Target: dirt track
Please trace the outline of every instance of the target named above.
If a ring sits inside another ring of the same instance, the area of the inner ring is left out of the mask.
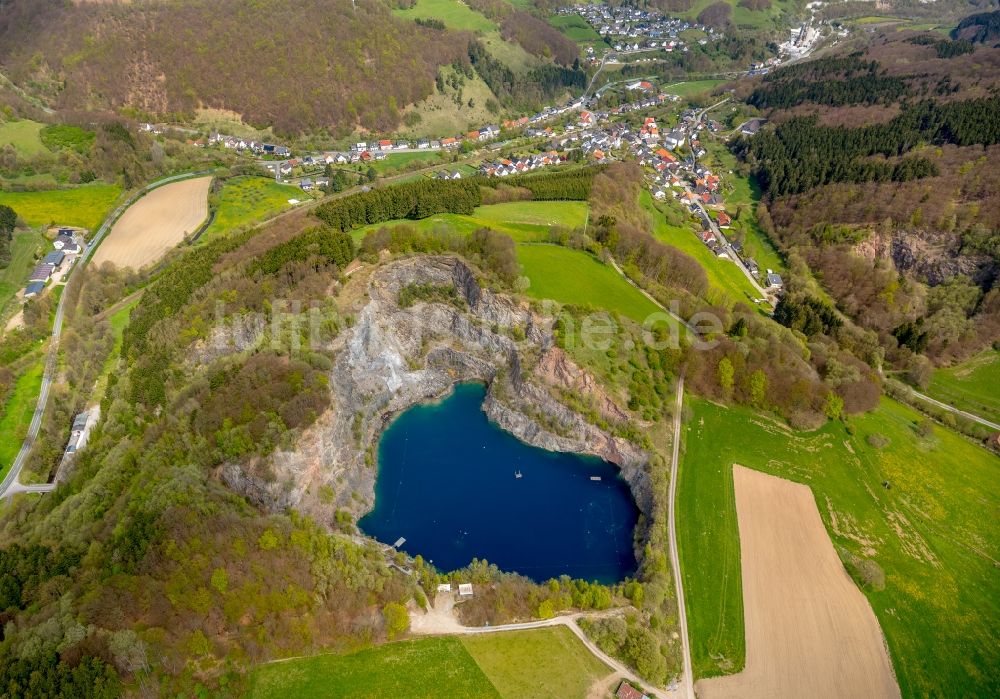
[[[98,265],[110,261],[119,266],[137,269],[159,260],[169,250],[181,242],[187,234],[194,233],[208,215],[208,192],[212,177],[202,177],[173,183],[159,187],[140,199],[120,217],[93,256],[93,263]]]
[[[809,487],[738,466],[734,466],[735,495],[739,525],[746,637],[746,668],[741,674],[699,681],[695,689],[701,699],[785,697],[900,697],[877,620],[868,603],[844,569],[830,541]]]

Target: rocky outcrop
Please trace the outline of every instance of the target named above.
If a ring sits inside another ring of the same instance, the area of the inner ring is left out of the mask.
[[[599,390],[595,381],[553,349],[550,328],[524,304],[480,286],[473,271],[463,261],[449,256],[422,257],[393,262],[375,270],[370,279],[367,298],[352,327],[336,339],[334,365],[330,375],[331,405],[297,441],[294,451],[277,451],[265,463],[224,465],[219,474],[224,482],[262,508],[277,510],[293,507],[329,522],[335,509],[344,508],[359,516],[374,504],[375,456],[378,437],[393,416],[417,403],[438,399],[448,394],[457,382],[482,381],[490,386],[483,409],[496,424],[530,444],[551,450],[591,454],[619,465],[631,486],[638,506],[648,514],[652,507],[651,481],[647,473],[648,455],[625,439],[608,434],[557,401],[524,366],[535,366],[539,356],[545,357],[544,380],[572,391],[583,388],[601,399],[602,411],[627,420],[627,414]],[[398,307],[398,293],[410,284],[452,285],[463,303],[418,303],[408,308]]]
[[[887,232],[876,231],[855,247],[856,253],[869,259],[890,259],[899,273],[907,273],[932,286],[938,285],[958,275],[965,275],[980,284],[996,275],[995,262],[987,256],[974,256],[958,254],[959,239],[954,235],[944,233],[903,231]]]

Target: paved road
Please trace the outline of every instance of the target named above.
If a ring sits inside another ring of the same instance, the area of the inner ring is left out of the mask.
[[[6,475],[0,484],[0,499],[19,492],[46,492],[52,490],[54,486],[47,484],[24,486],[19,483],[20,473],[38,435],[54,376],[57,369],[58,348],[64,320],[65,303],[67,295],[62,294],[56,310],[39,396],[27,434],[21,448]],[[67,284],[87,262],[95,249],[124,211],[143,195],[155,188],[179,180],[211,174],[211,170],[195,173],[187,173],[162,179],[147,186],[132,195],[106,218],[90,243],[81,254],[66,280]]]
[[[669,551],[677,596],[683,660],[683,672],[681,684],[682,695],[686,699],[695,699],[693,677],[683,584],[677,547],[676,526],[676,492],[678,477],[683,397],[684,377],[682,373],[678,378],[674,420],[671,467],[668,503],[668,517]]]
[[[964,417],[985,426],[995,430],[1000,431],[1000,425],[982,417],[957,408],[909,388],[911,394],[917,398],[957,415]]]

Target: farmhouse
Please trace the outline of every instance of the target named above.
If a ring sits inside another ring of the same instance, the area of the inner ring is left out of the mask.
[[[626,680],[622,680],[616,692],[615,696],[619,699],[649,699],[648,696],[636,689],[630,684]]]
[[[44,283],[36,281],[30,283],[25,287],[24,294],[24,298],[27,299],[40,295],[44,289]]]
[[[57,250],[49,253],[42,259],[42,264],[52,265],[53,271],[59,270],[61,267],[65,259],[65,253],[61,250]]]
[[[766,280],[768,288],[778,290],[783,289],[783,280],[778,274],[769,269],[767,271]]]

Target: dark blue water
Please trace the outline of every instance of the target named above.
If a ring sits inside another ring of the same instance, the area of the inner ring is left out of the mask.
[[[637,570],[631,541],[639,512],[616,466],[595,458],[546,451],[528,445],[490,423],[481,408],[486,389],[480,384],[463,384],[439,404],[414,406],[394,420],[380,439],[375,509],[358,522],[363,532],[390,545],[402,536],[407,540],[400,548],[413,556],[419,554],[443,571],[463,568],[475,557],[539,581],[564,575],[607,583],[619,581]]]

